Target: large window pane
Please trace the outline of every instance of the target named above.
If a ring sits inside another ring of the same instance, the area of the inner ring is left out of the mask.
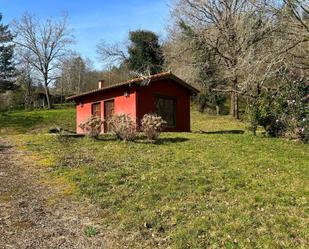
[[[156,97],[156,113],[160,116],[167,122],[167,126],[171,127],[175,127],[176,125],[176,100],[172,98],[162,97]]]

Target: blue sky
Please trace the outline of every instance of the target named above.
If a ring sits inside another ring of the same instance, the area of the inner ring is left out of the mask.
[[[68,13],[70,26],[74,31],[74,35],[76,39],[76,43],[73,47],[73,49],[94,61],[96,68],[100,68],[101,64],[97,61],[96,50],[96,45],[101,39],[112,43],[125,41],[130,30],[143,29],[147,29],[156,32],[164,38],[165,33],[166,23],[169,15],[168,0],[75,0],[0,0],[0,11],[3,15],[3,22],[8,23],[14,19],[18,19],[24,12],[34,13],[41,18],[50,17],[57,18],[64,12]]]

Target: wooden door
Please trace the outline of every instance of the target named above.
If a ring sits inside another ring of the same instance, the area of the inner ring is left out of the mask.
[[[105,101],[104,104],[104,120],[107,121],[111,118],[114,114],[114,100],[108,100],[110,101]],[[109,126],[108,122],[105,122],[104,125],[104,130],[105,134],[106,132],[110,132],[110,124]]]

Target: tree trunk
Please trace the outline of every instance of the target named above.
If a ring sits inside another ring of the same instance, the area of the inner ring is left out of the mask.
[[[252,131],[254,136],[256,136],[257,126],[254,126]]]
[[[233,116],[234,112],[234,94],[235,93],[231,92],[230,99],[230,111],[229,112],[230,116],[232,116],[233,118],[234,114]]]
[[[25,106],[25,110],[31,109],[32,101],[32,95],[33,97],[32,93],[31,84],[32,83],[26,82],[26,92],[24,96]]]
[[[28,87],[26,85],[26,92],[24,96],[24,98],[25,106],[24,104],[25,110],[28,110],[29,106],[29,101],[30,103],[29,98],[30,100],[30,95]]]
[[[61,88],[61,102],[63,105],[64,101],[64,91],[62,86]]]
[[[234,106],[234,117],[237,119],[239,119],[239,97],[238,93],[235,93]]]
[[[46,83],[44,86],[46,96],[47,104],[47,108],[49,109],[53,108],[52,107],[50,99],[50,96],[49,89]]]
[[[230,113],[231,116],[237,119],[239,119],[239,98],[238,93],[234,92],[232,92],[231,95]]]
[[[216,105],[216,115],[219,116],[220,114],[220,106],[218,105]]]
[[[60,100],[63,105],[64,102],[64,90],[63,81],[61,78],[61,100]]]
[[[231,96],[230,111],[230,115],[235,118],[238,119],[239,119],[239,97],[237,91],[238,81],[236,76],[234,80],[233,79],[233,84],[232,88],[233,92],[231,92]]]
[[[30,109],[30,104],[31,106],[30,99],[31,98],[29,93],[26,93],[25,96],[25,110],[26,110]]]

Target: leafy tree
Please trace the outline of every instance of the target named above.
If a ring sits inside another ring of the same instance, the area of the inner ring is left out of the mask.
[[[18,87],[14,84],[14,79],[16,75],[16,71],[15,66],[13,61],[14,51],[14,46],[15,45],[11,44],[13,40],[13,37],[9,29],[8,25],[4,25],[0,23],[0,93],[2,93],[8,90],[14,90]],[[2,17],[1,12],[0,14],[0,21],[1,23]]]
[[[159,43],[159,37],[154,32],[143,30],[138,30],[136,31],[130,32],[129,36],[129,40],[131,41],[128,51],[129,56],[126,62],[128,63],[130,69],[141,73],[145,72],[149,72],[151,74],[157,73],[161,71],[164,60],[163,53],[161,47]]]
[[[127,74],[129,76],[128,72],[135,75],[152,74],[158,73],[162,70],[164,62],[164,58],[162,48],[160,44],[158,35],[153,32],[145,30],[137,30],[129,33],[129,45],[116,43],[117,44],[108,44],[102,40],[97,46],[97,53],[104,63],[110,67],[116,66],[123,74]]]

